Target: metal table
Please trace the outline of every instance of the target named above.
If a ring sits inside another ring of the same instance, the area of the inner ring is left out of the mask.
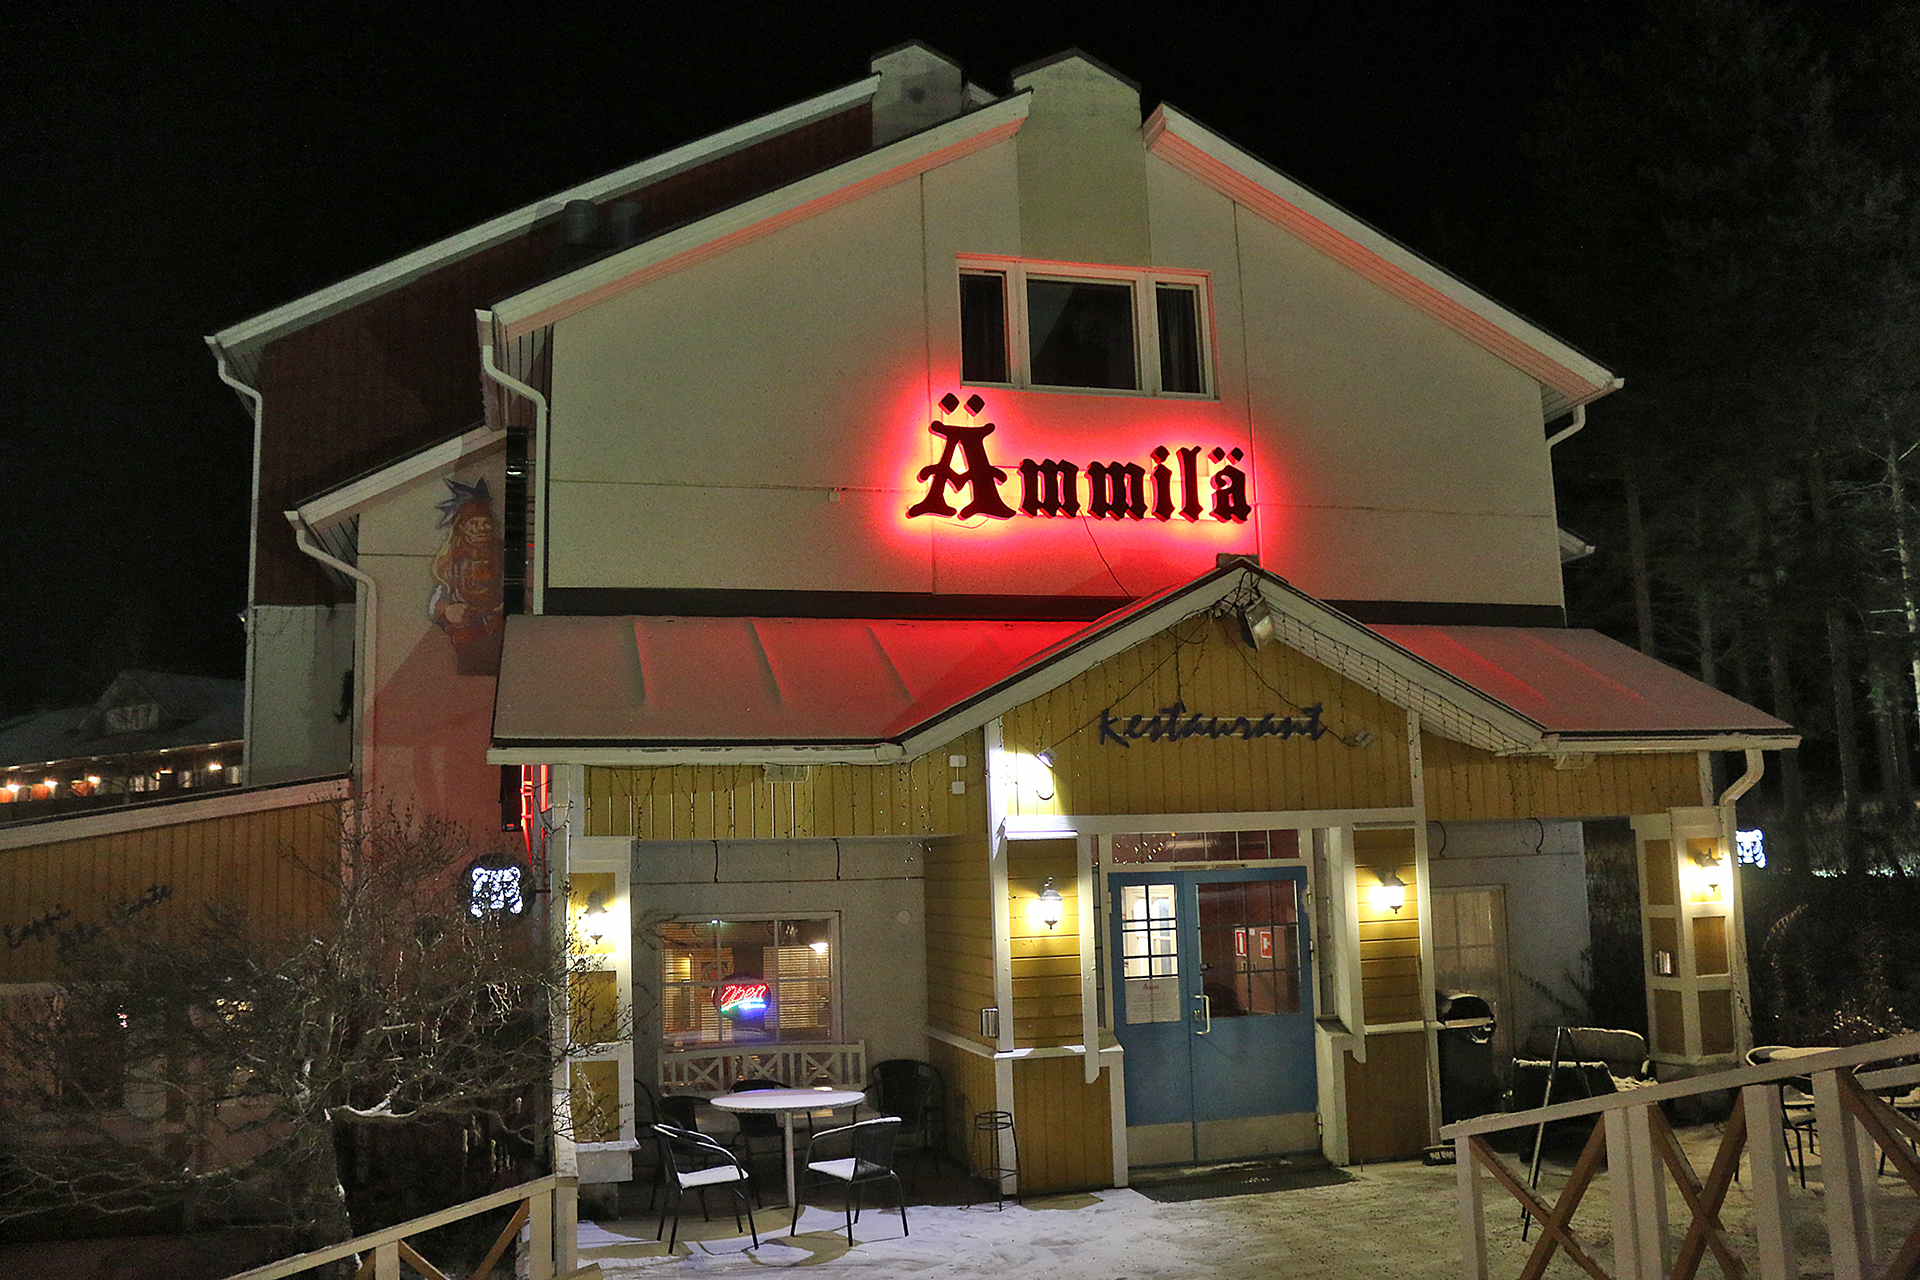
[[[819,1088],[753,1090],[722,1095],[710,1099],[712,1105],[721,1110],[738,1113],[776,1114],[780,1117],[784,1141],[787,1203],[789,1207],[796,1205],[796,1161],[792,1121],[796,1114],[816,1110],[835,1110],[856,1105],[866,1099],[862,1091]]]

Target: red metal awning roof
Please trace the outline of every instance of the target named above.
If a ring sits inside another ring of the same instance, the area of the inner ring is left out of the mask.
[[[593,746],[876,742],[894,739],[1000,681],[1086,623],[1066,622],[762,618],[517,616],[509,618],[495,713],[494,740],[497,745],[569,744]]]
[[[1794,732],[1789,725],[1602,634],[1583,629],[1434,625],[1379,625],[1368,628],[1535,723],[1551,735],[1684,736],[1736,733],[1776,736]]]
[[[1433,731],[1498,752],[1531,752],[1780,748],[1797,744],[1792,727],[1596,632],[1570,629],[1442,625],[1362,625],[1255,568],[1231,564],[1088,624],[1068,621],[692,617],[517,616],[508,619],[493,727],[493,758],[505,763],[570,759],[576,762],[831,759],[870,763],[906,757],[976,727],[1198,611],[1247,607],[1257,596],[1285,617],[1280,640],[1398,704],[1418,709]]]

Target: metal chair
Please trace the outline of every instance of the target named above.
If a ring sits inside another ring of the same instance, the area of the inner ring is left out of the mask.
[[[1806,1188],[1806,1163],[1808,1153],[1814,1150],[1817,1139],[1817,1124],[1814,1099],[1807,1090],[1812,1086],[1806,1076],[1780,1081],[1777,1089],[1782,1115],[1783,1135],[1791,1138],[1792,1149],[1788,1156],[1789,1166],[1796,1169],[1801,1187]],[[1790,1046],[1770,1045],[1751,1048],[1745,1055],[1748,1065],[1764,1065],[1783,1059],[1825,1051],[1798,1049]]]
[[[670,1254],[676,1245],[681,1200],[688,1189],[699,1192],[704,1220],[710,1220],[704,1193],[711,1186],[727,1186],[737,1199],[736,1230],[739,1226],[741,1209],[745,1211],[747,1227],[757,1248],[758,1238],[750,1201],[743,1191],[749,1180],[748,1173],[726,1149],[708,1136],[667,1124],[653,1124],[667,1190],[667,1200],[663,1204],[656,1242],[665,1231],[669,1212],[673,1219],[673,1229],[668,1241]]]
[[[905,1211],[905,1192],[893,1167],[894,1149],[902,1125],[899,1117],[881,1117],[823,1131],[809,1139],[802,1172],[805,1177],[795,1196],[789,1235],[796,1233],[806,1184],[828,1179],[842,1184],[846,1197],[846,1230],[849,1246],[853,1244],[853,1225],[859,1215],[865,1184],[890,1179],[895,1184],[904,1236],[910,1234]]]
[[[928,1063],[909,1059],[891,1059],[874,1064],[867,1088],[869,1104],[879,1115],[900,1117],[902,1124],[902,1135],[913,1135],[919,1152],[937,1162],[939,1149],[936,1143],[940,1122],[937,1118],[944,1113],[944,1091],[939,1071]],[[917,1172],[910,1185],[917,1186]]]
[[[665,1095],[657,1099],[656,1112],[661,1121],[675,1127],[692,1132],[700,1132],[696,1110],[705,1100],[695,1095]]]
[[[657,1094],[645,1081],[635,1078],[633,1123],[636,1136],[642,1137],[651,1131],[651,1127],[663,1118],[660,1113]],[[653,1211],[656,1193],[663,1190],[665,1185],[665,1173],[664,1166],[656,1162],[649,1176],[648,1197],[648,1213]]]

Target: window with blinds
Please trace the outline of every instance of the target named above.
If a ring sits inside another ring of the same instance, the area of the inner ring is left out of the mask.
[[[674,1048],[742,1044],[834,1041],[836,1037],[836,921],[832,916],[666,922],[660,928],[663,1044]]]

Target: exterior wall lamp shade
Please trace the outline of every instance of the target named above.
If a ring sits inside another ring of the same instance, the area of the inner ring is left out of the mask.
[[[1397,915],[1406,903],[1406,884],[1395,872],[1389,870],[1380,876],[1379,883],[1372,892],[1372,900],[1376,909],[1384,908]]]
[[[588,905],[582,914],[582,926],[587,936],[593,944],[598,945],[604,938],[607,926],[608,910],[602,894],[596,892],[589,895]]]
[[[1039,907],[1041,918],[1049,930],[1055,928],[1062,918],[1064,905],[1061,896],[1053,886],[1053,881],[1050,877],[1046,882],[1039,896]]]
[[[1716,899],[1720,896],[1722,876],[1725,872],[1725,853],[1717,842],[1709,843],[1693,843],[1689,856],[1699,871],[1706,898]]]

